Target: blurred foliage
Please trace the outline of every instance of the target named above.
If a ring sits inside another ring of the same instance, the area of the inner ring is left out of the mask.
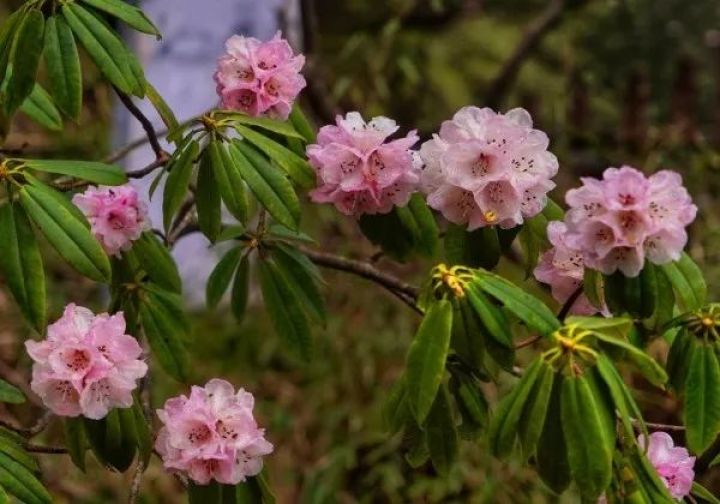
[[[219,374],[255,393],[260,417],[278,451],[267,460],[280,502],[434,502],[527,503],[554,502],[533,473],[517,460],[509,463],[492,460],[482,443],[464,448],[462,460],[447,480],[436,477],[430,465],[412,470],[397,452],[402,439],[387,439],[380,415],[382,404],[401,368],[418,318],[375,286],[343,274],[326,273],[329,325],[318,336],[319,353],[311,366],[303,366],[280,351],[254,291],[246,323],[238,328],[227,311],[197,315],[191,350],[198,384]],[[680,170],[702,211],[691,233],[690,253],[703,265],[714,299],[720,292],[720,213],[718,207],[720,156],[720,4],[715,0],[567,0],[563,17],[526,59],[501,108],[526,106],[549,136],[562,165],[556,199],[577,182],[576,175],[597,174],[607,166],[628,163],[649,170],[669,168]],[[325,110],[312,100],[318,118],[333,110],[359,110],[366,116],[385,114],[426,137],[463,105],[484,105],[487,90],[531,24],[551,2],[540,0],[315,0],[313,13],[318,25],[309,36],[310,53],[307,75]],[[79,124],[52,136],[19,117],[8,144],[39,155],[99,158],[108,151],[112,109],[107,88],[98,84],[91,65],[85,65],[85,107]],[[59,502],[92,503],[125,501],[129,476],[110,476],[91,466],[91,480],[52,456],[42,457],[43,471]],[[312,207],[304,218],[324,248],[357,257],[369,257],[376,251],[362,240],[354,223],[328,208]],[[0,355],[2,363],[0,377],[27,381],[28,363],[20,344],[27,335],[12,302],[0,295]],[[78,284],[77,276],[52,263],[51,321],[68,299],[100,310],[106,299],[89,284]],[[141,503],[173,503],[182,501],[180,484],[164,473],[155,458],[144,481]],[[157,370],[152,381],[152,407],[159,407],[167,396],[184,391]],[[677,404],[669,399],[661,404],[643,403],[654,419],[673,423]],[[416,282],[430,263],[401,267],[383,258],[380,265]],[[63,435],[56,424],[39,441],[51,443]],[[33,421],[26,411],[11,407],[7,413],[26,423]],[[509,271],[514,280],[521,281],[522,271]]]

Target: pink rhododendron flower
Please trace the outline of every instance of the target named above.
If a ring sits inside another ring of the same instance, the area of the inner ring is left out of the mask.
[[[403,206],[407,204],[412,193],[416,191],[419,179],[417,158],[410,149],[419,140],[416,132],[412,131],[405,137],[388,141],[389,137],[399,129],[395,121],[384,117],[376,117],[367,123],[358,112],[350,112],[345,117],[337,116],[337,124],[324,126],[318,133],[317,144],[307,146],[307,154],[311,164],[316,169],[318,186],[310,194],[312,200],[319,203],[332,203],[344,214],[358,217],[363,214],[388,213],[395,206]]]
[[[300,73],[305,61],[304,55],[295,55],[287,41],[278,32],[272,40],[265,42],[253,38],[234,35],[226,41],[226,54],[219,58],[217,71],[214,76],[217,86],[217,92],[221,99],[223,108],[237,110],[252,116],[266,115],[283,119],[287,119],[293,103],[302,89],[306,86],[306,81]]]
[[[653,432],[649,437],[649,443],[647,447],[647,457],[674,498],[680,500],[689,494],[695,476],[694,469],[695,457],[690,456],[686,448],[679,446],[675,447],[672,437],[664,432]],[[638,437],[638,444],[643,448],[645,447],[645,439],[642,435]]]
[[[162,457],[165,467],[172,471],[186,473],[195,483],[208,484],[213,480],[225,484],[236,484],[245,480],[249,476],[257,475],[263,468],[262,457],[273,452],[273,445],[264,438],[264,429],[259,429],[253,415],[254,397],[241,388],[236,392],[231,384],[222,379],[212,379],[203,387],[193,386],[189,397],[183,395],[167,400],[163,409],[156,411],[163,425],[158,434],[155,447]]]
[[[46,339],[39,342],[30,340],[25,343],[27,351],[33,361],[31,389],[40,396],[46,406],[57,415],[73,417],[81,415],[93,419],[102,419],[113,407],[127,408],[133,404],[132,391],[136,388],[138,380],[147,373],[147,364],[141,360],[142,349],[134,337],[125,334],[125,320],[122,312],[112,315],[105,313],[96,316],[88,309],[70,303],[65,309],[62,317],[48,327]]]
[[[73,202],[84,214],[90,223],[92,232],[109,255],[119,255],[121,251],[129,249],[133,241],[139,239],[142,233],[150,228],[150,224],[145,203],[141,201],[135,188],[127,184],[122,186],[110,187],[91,187],[81,194],[76,194],[73,198]]]
[[[665,170],[647,177],[635,168],[624,166],[605,170],[602,180],[582,178],[583,187],[567,191],[566,200],[570,207],[565,219],[568,229],[567,241],[572,247],[581,251],[586,266],[610,275],[618,269],[625,275],[631,277],[637,276],[642,269],[646,258],[657,265],[679,259],[687,240],[686,227],[694,220],[697,210],[682,182],[680,175],[675,172]]]
[[[547,193],[556,186],[550,179],[558,172],[557,158],[548,151],[549,140],[546,134],[533,128],[532,119],[526,110],[518,108],[501,115],[489,108],[465,107],[456,113],[452,120],[443,122],[439,133],[422,145],[420,152],[424,165],[421,181],[429,205],[442,213],[447,220],[456,224],[465,225],[471,230],[490,225],[498,225],[503,228],[510,228],[539,213],[545,206]]]
[[[537,280],[550,285],[553,297],[561,304],[565,303],[581,285],[584,277],[584,266],[581,252],[568,246],[566,238],[567,229],[564,223],[558,221],[550,222],[547,228],[548,238],[553,247],[542,254],[539,264],[534,271],[534,275]],[[590,315],[600,311],[591,304],[585,295],[581,294],[573,304],[569,313],[581,315]]]

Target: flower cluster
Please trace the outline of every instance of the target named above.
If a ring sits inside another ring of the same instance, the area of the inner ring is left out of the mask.
[[[694,478],[694,469],[695,457],[690,456],[686,448],[679,446],[675,447],[672,437],[664,432],[654,432],[648,437],[647,454],[649,460],[668,489],[673,498],[680,500],[687,496],[690,492]],[[641,435],[638,439],[639,447],[644,448],[646,439]]]
[[[537,280],[550,285],[553,297],[560,303],[565,303],[582,284],[584,273],[583,257],[581,252],[569,246],[566,238],[567,228],[564,223],[558,221],[550,222],[547,228],[548,238],[553,247],[542,254],[538,265],[534,271],[534,275]],[[569,313],[581,315],[590,315],[595,313],[599,310],[591,304],[585,295],[581,294],[573,304]]]
[[[84,214],[90,222],[92,232],[109,255],[119,255],[121,251],[129,249],[133,241],[139,239],[142,233],[150,228],[150,224],[145,203],[141,201],[135,188],[127,184],[122,186],[112,187],[91,187],[81,194],[76,194],[73,198],[73,202]]]
[[[358,217],[364,214],[388,213],[394,206],[405,206],[412,193],[416,191],[419,178],[416,158],[410,148],[419,140],[415,131],[400,139],[388,141],[388,137],[399,129],[395,121],[384,117],[377,117],[366,123],[358,112],[350,112],[345,117],[337,116],[337,124],[323,127],[318,133],[317,144],[307,146],[307,155],[317,174],[318,186],[310,195],[313,201],[321,203],[332,202],[342,213]]]
[[[604,172],[602,180],[582,178],[583,187],[567,191],[566,201],[570,208],[565,219],[568,229],[567,240],[570,246],[581,251],[586,266],[610,275],[617,270],[630,277],[637,276],[642,269],[646,258],[657,265],[678,259],[687,241],[686,227],[694,220],[697,210],[677,173],[665,170],[648,177],[636,169],[626,166],[619,168],[609,168]]]
[[[213,379],[203,387],[193,386],[189,397],[181,396],[169,399],[163,408],[157,411],[158,417],[164,425],[159,431],[155,446],[168,470],[186,473],[197,484],[207,484],[212,480],[226,484],[236,484],[259,473],[263,467],[262,457],[273,452],[273,446],[264,437],[264,430],[259,428],[253,416],[254,399],[252,395],[240,388],[236,393],[232,385],[225,380]]]
[[[48,327],[46,341],[26,341],[26,349],[33,361],[31,389],[42,398],[44,404],[57,415],[73,417],[81,415],[93,419],[102,419],[113,407],[129,408],[133,402],[132,392],[137,386],[137,381],[147,373],[147,364],[141,360],[142,348],[132,336],[125,334],[125,320],[122,312],[111,316],[105,313],[96,316],[88,309],[70,303],[65,309],[63,316]]]
[[[234,35],[226,41],[226,54],[219,58],[217,71],[214,76],[217,86],[217,91],[225,108],[239,111],[252,116],[266,115],[283,119],[287,119],[293,103],[300,92],[306,85],[306,81],[300,73],[305,61],[304,55],[295,55],[287,41],[278,32],[272,40],[265,42],[253,38]]]
[[[441,212],[446,219],[456,224],[465,225],[471,230],[490,225],[498,225],[503,228],[510,228],[539,213],[545,206],[547,193],[556,186],[550,179],[558,172],[557,158],[548,151],[549,140],[546,134],[532,127],[532,119],[525,109],[513,109],[503,115],[488,108],[466,107],[456,113],[452,120],[443,122],[439,134],[421,146],[420,154],[425,164],[421,180],[422,188],[426,192],[428,205]]]

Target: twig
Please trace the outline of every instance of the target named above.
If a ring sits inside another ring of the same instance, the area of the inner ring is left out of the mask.
[[[544,12],[529,25],[523,38],[490,85],[485,101],[489,106],[497,108],[509,91],[522,65],[527,58],[540,43],[544,37],[557,25],[561,18],[565,7],[565,0],[551,0]]]
[[[142,460],[139,460],[136,467],[134,476],[132,481],[128,503],[131,504],[135,504],[137,500],[139,493],[140,489],[145,466]]]
[[[566,301],[558,313],[557,317],[560,321],[564,321],[564,320],[576,302],[582,294],[584,289],[582,283],[581,283]]]
[[[543,337],[543,336],[538,334],[521,341],[514,345],[514,347],[516,350],[524,348],[530,346],[544,338]]]
[[[643,422],[649,429],[656,430],[665,431],[680,432],[686,430],[685,426],[681,425],[676,425],[659,423],[647,422]],[[633,426],[639,429],[641,422],[637,419],[632,418],[630,420]]]
[[[422,313],[416,303],[418,292],[418,288],[406,283],[399,279],[387,273],[380,271],[371,264],[367,262],[346,258],[329,253],[312,250],[306,247],[300,246],[299,249],[312,261],[316,264],[323,267],[351,273],[376,283],[380,285],[407,304],[418,313]]]
[[[34,425],[27,429],[29,436],[32,437],[37,435],[41,433],[47,427],[54,416],[52,412],[48,410],[46,410]]]
[[[37,453],[54,454],[67,454],[68,452],[66,448],[62,447],[48,446],[44,446],[28,443],[22,446],[29,452]]]
[[[145,132],[151,147],[155,153],[157,160],[167,155],[160,144],[157,133],[152,123],[134,103],[129,95],[114,87],[114,89],[120,100],[132,115],[138,120]]]
[[[26,437],[30,437],[31,433],[30,429],[22,427],[16,426],[13,424],[2,419],[0,419],[0,426],[6,429],[14,432],[20,435]]]

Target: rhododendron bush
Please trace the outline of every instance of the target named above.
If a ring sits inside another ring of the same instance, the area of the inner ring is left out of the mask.
[[[273,465],[274,434],[254,416],[256,383],[231,383],[220,377],[198,384],[186,342],[194,336],[182,296],[182,283],[171,252],[180,236],[199,232],[224,253],[206,284],[207,306],[214,309],[226,296],[239,325],[245,316],[251,285],[257,284],[281,351],[307,362],[314,360],[313,333],[324,328],[327,316],[321,266],[360,276],[388,291],[417,315],[418,324],[402,374],[388,393],[383,413],[389,437],[398,435],[409,466],[430,468],[442,478],[453,468],[462,444],[481,442],[498,458],[517,457],[533,469],[551,493],[575,492],[585,502],[719,502],[694,479],[696,460],[714,459],[720,452],[720,306],[707,299],[703,275],[685,250],[697,209],[678,171],[643,172],[642,167],[607,168],[600,178],[585,178],[555,202],[548,195],[562,166],[551,150],[552,142],[523,108],[503,112],[468,104],[422,142],[416,131],[389,118],[352,110],[316,130],[300,109],[304,61],[279,34],[267,42],[238,35],[231,37],[206,85],[217,87],[218,108],[181,125],[145,77],[137,59],[104,19],[115,18],[137,31],[160,36],[144,12],[119,0],[36,1],[26,2],[0,28],[0,64],[3,114],[9,120],[19,108],[41,123],[77,119],[82,104],[80,46],[126,108],[144,125],[156,158],[144,167],[122,168],[95,160],[30,159],[14,155],[0,158],[0,273],[34,336],[23,343],[32,364],[31,387],[52,420],[63,424],[66,445],[53,451],[30,441],[38,432],[3,421],[0,433],[0,490],[26,503],[51,502],[32,453],[67,453],[82,471],[89,451],[104,466],[122,472],[134,470],[131,501],[142,491],[142,474],[154,460],[186,486],[192,502],[273,502],[272,484],[263,466]],[[418,287],[372,264],[323,251],[303,230],[303,210],[312,204],[333,204],[337,219],[355,222],[363,235],[391,260],[430,265]],[[103,285],[108,293],[104,314],[79,306],[69,291],[63,316],[49,321],[43,252],[51,248],[80,276]],[[683,398],[683,426],[647,424],[631,384],[639,383],[652,401],[669,394]],[[143,394],[152,373],[164,373],[182,385],[185,394],[161,398],[162,408],[153,411]],[[149,197],[162,199],[162,222],[150,222],[145,202],[129,179],[155,176]],[[499,273],[501,258],[519,262],[533,285],[530,291]],[[147,99],[167,127],[166,148],[135,102]],[[0,381],[0,401],[19,404],[26,399],[14,386]],[[670,348],[666,362],[647,351],[650,343]]]

